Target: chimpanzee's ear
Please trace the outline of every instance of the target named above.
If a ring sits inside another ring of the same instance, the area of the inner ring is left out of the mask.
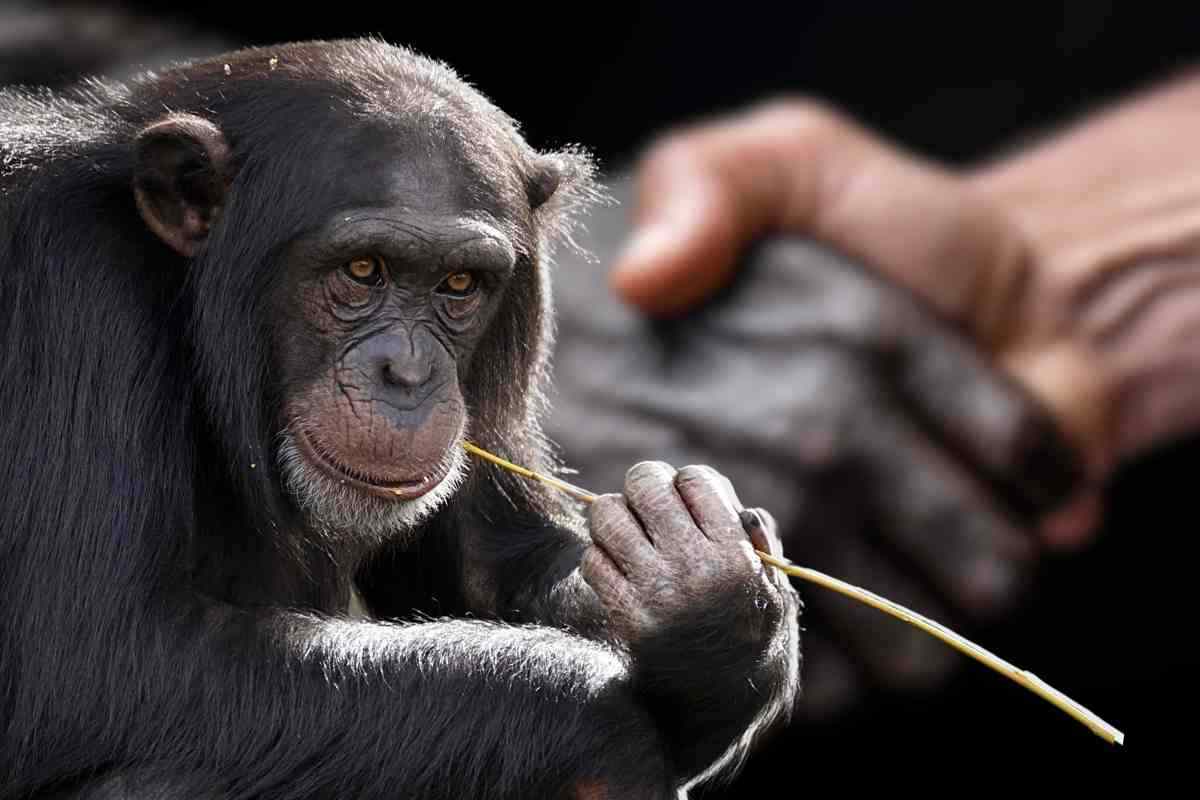
[[[134,189],[138,210],[148,227],[177,252],[189,257],[195,254],[221,210],[227,186],[230,150],[221,130],[212,122],[190,114],[172,114],[148,126],[138,135],[135,145]]]
[[[526,172],[525,187],[530,206],[534,210],[547,244],[552,251],[560,241],[577,248],[571,234],[580,213],[588,210],[595,204],[609,201],[609,197],[595,181],[595,163],[588,153],[576,148],[556,152],[536,154],[530,161]]]
[[[541,207],[556,193],[563,181],[569,177],[570,166],[566,160],[553,155],[543,155],[537,159],[528,178],[526,186],[527,196],[531,206],[535,210]]]

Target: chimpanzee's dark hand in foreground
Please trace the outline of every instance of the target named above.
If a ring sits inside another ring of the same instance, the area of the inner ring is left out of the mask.
[[[623,493],[602,495],[589,509],[593,545],[583,557],[582,574],[602,600],[613,634],[632,656],[633,682],[667,740],[672,766],[679,780],[691,779],[711,764],[753,725],[761,729],[790,708],[797,686],[799,659],[796,593],[783,574],[764,565],[753,550],[781,553],[770,516],[758,510],[750,513],[756,524],[744,527],[739,515],[743,510],[729,481],[709,466],[687,466],[677,471],[662,462],[642,462],[628,470]]]
[[[561,312],[554,407],[548,431],[591,488],[620,487],[626,465],[648,458],[715,465],[732,480],[746,504],[769,506],[778,518],[786,556],[890,597],[944,622],[961,626],[995,617],[1021,601],[1038,556],[1037,521],[1077,487],[1081,467],[1044,410],[965,341],[908,295],[827,249],[799,239],[779,239],[748,253],[733,285],[701,309],[671,320],[648,321],[611,298],[604,269],[560,259],[556,297]],[[825,715],[848,706],[867,686],[932,687],[963,661],[954,652],[915,629],[822,589],[806,591],[802,715]],[[624,209],[616,206],[593,214],[583,244],[606,264],[629,230]],[[629,184],[619,183],[613,194],[628,201]]]

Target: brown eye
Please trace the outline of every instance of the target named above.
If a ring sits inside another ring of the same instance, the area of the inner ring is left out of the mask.
[[[349,277],[357,282],[367,285],[377,285],[381,282],[383,274],[383,267],[381,259],[376,256],[356,258],[345,265],[344,270]]]
[[[473,273],[467,272],[458,272],[450,275],[444,280],[440,288],[440,292],[454,297],[463,298],[473,294],[477,287],[477,282]]]

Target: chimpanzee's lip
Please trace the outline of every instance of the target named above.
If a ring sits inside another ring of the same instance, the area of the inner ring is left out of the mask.
[[[449,459],[442,459],[431,471],[411,480],[393,480],[368,474],[344,464],[304,428],[298,425],[296,438],[302,452],[312,463],[338,481],[387,500],[411,500],[419,498],[436,488],[448,474],[451,463]]]

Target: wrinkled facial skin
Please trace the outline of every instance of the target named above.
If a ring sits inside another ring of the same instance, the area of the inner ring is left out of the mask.
[[[380,539],[411,529],[449,498],[461,482],[466,463],[461,443],[469,426],[460,383],[478,342],[485,332],[517,262],[516,249],[490,212],[466,200],[461,187],[470,179],[456,172],[453,158],[406,159],[389,148],[372,147],[373,159],[357,158],[345,173],[345,197],[357,200],[336,212],[326,223],[291,243],[277,297],[275,345],[284,390],[279,457],[287,486],[312,525],[319,531]]]

